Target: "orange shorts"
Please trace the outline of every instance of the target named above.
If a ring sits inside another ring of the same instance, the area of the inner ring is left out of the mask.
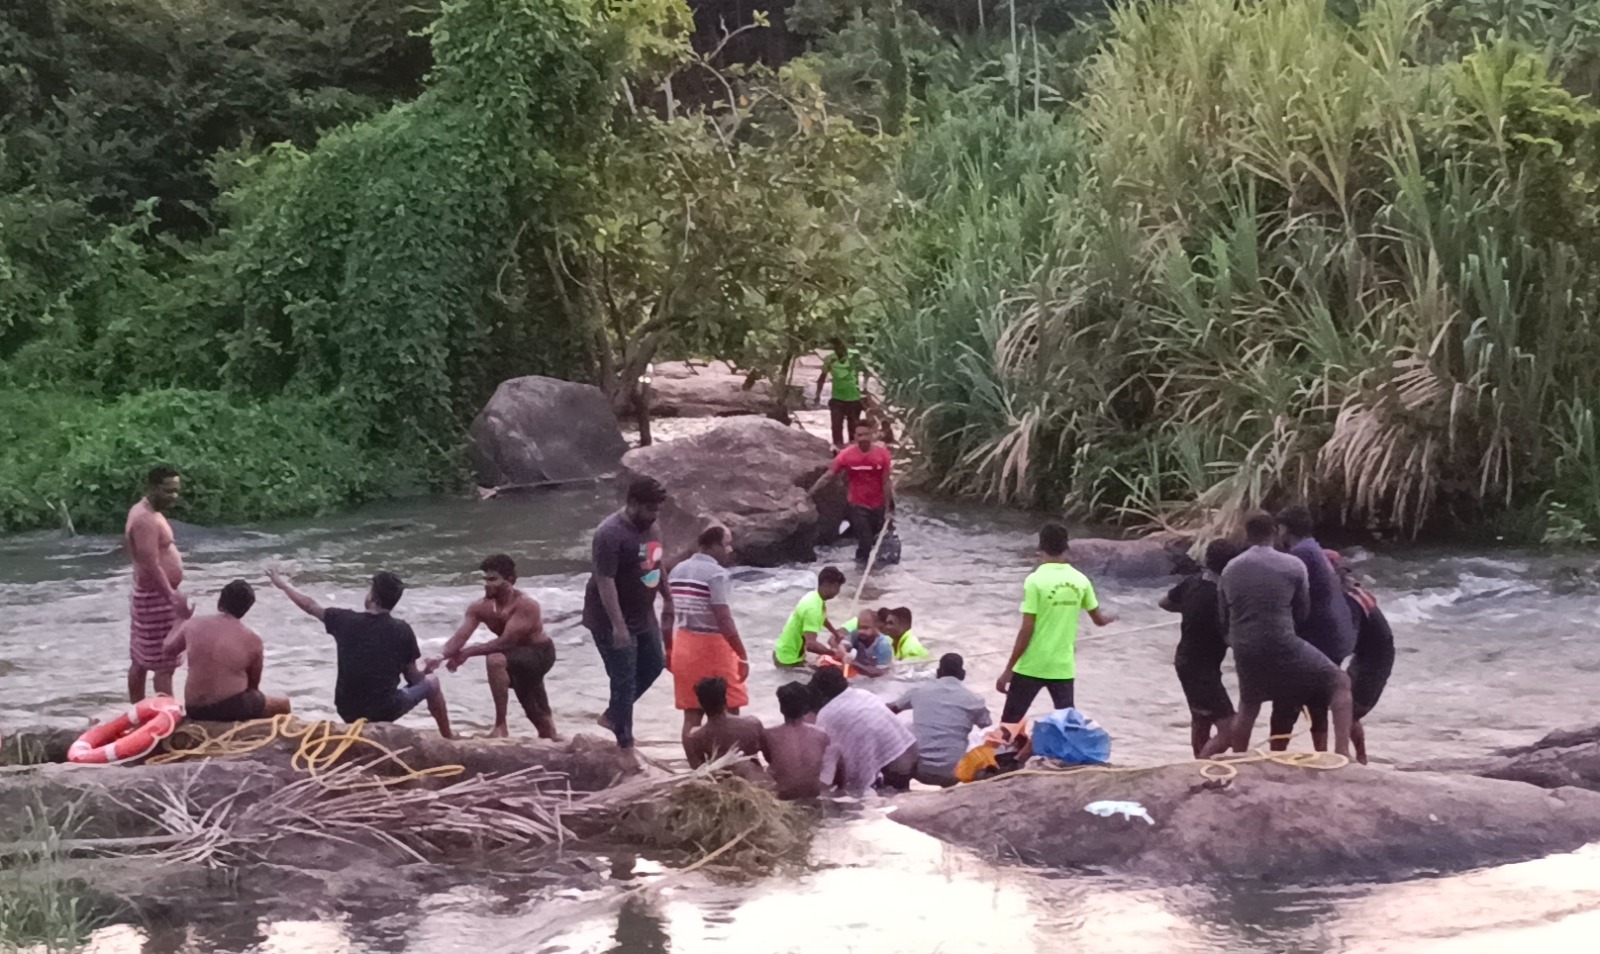
[[[694,688],[701,679],[721,676],[728,684],[727,705],[731,708],[741,708],[749,704],[747,688],[740,676],[740,659],[721,633],[704,633],[677,628],[674,632],[670,667],[673,674],[675,705],[680,710],[700,709]]]

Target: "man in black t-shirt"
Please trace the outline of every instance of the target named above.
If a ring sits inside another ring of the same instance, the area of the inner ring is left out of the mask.
[[[1218,580],[1223,568],[1244,549],[1232,540],[1215,540],[1205,550],[1205,568],[1203,574],[1187,578],[1174,587],[1160,602],[1161,609],[1181,613],[1180,638],[1174,657],[1174,665],[1191,713],[1191,742],[1196,758],[1211,739],[1213,728],[1223,732],[1236,712],[1222,680],[1221,666],[1228,649],[1218,602]]]
[[[595,531],[592,544],[592,572],[587,584],[582,621],[593,637],[610,681],[609,706],[597,722],[613,732],[620,748],[628,749],[634,746],[633,707],[664,670],[665,662],[660,620],[655,609],[656,594],[662,594],[661,616],[670,617],[672,610],[667,588],[661,585],[664,574],[662,541],[655,527],[660,507],[667,497],[664,488],[655,480],[645,476],[631,482],[623,509],[606,518]]]
[[[267,571],[270,579],[298,608],[321,621],[336,643],[337,659],[335,707],[344,721],[395,722],[425,699],[443,738],[452,738],[447,709],[438,678],[418,668],[421,653],[410,625],[390,615],[405,589],[401,580],[392,573],[381,572],[374,576],[362,612],[324,607],[296,589],[276,570]]]

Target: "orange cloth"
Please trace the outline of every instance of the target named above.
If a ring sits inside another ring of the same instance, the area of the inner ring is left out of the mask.
[[[702,679],[721,676],[728,684],[727,705],[731,708],[740,708],[749,705],[748,691],[739,673],[740,659],[721,633],[703,633],[679,628],[674,631],[670,670],[673,674],[675,706],[680,710],[700,709],[694,686]]]

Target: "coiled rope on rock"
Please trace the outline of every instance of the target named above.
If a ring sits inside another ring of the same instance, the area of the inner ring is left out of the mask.
[[[371,775],[358,782],[340,781],[335,787],[342,789],[382,788],[427,778],[445,778],[463,774],[465,767],[458,764],[413,768],[393,749],[362,734],[368,721],[359,719],[347,726],[329,721],[306,722],[289,715],[278,715],[270,718],[241,723],[217,736],[198,723],[185,722],[163,743],[164,751],[147,759],[147,764],[165,764],[193,758],[231,758],[253,753],[282,739],[298,742],[290,760],[290,767],[323,782],[322,774],[335,767],[356,745],[375,751],[378,757],[364,765],[369,768],[391,762],[401,771],[392,777]],[[188,743],[182,749],[174,746],[179,742]],[[264,728],[264,734],[251,735]]]

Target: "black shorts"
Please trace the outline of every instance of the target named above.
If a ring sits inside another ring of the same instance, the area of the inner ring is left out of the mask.
[[[1208,669],[1178,667],[1176,671],[1191,713],[1198,718],[1216,720],[1231,718],[1235,713],[1235,708],[1223,682],[1220,668]]]
[[[210,704],[186,707],[186,718],[196,721],[221,722],[237,722],[257,720],[263,718],[265,714],[266,702],[264,694],[257,690],[246,690],[236,695]]]
[[[543,680],[556,662],[556,650],[553,642],[547,640],[532,646],[518,646],[504,653],[510,685],[528,718],[549,716],[552,712]]]

